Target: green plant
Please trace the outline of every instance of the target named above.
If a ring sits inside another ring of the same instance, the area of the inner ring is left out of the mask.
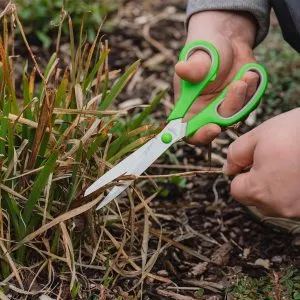
[[[8,26],[8,16],[3,17],[3,33],[0,40],[0,167],[0,262],[1,266],[0,280],[6,279],[19,286],[19,290],[29,293],[34,285],[39,282],[45,288],[50,287],[55,274],[62,276],[61,285],[69,285],[69,295],[76,299],[84,284],[78,274],[82,269],[95,272],[106,288],[115,280],[114,273],[127,277],[129,271],[123,270],[127,264],[141,275],[141,268],[123,251],[123,257],[118,256],[128,237],[126,231],[120,240],[121,227],[115,237],[111,232],[122,224],[124,216],[119,217],[117,211],[107,218],[107,213],[95,215],[91,210],[100,200],[103,189],[90,197],[82,198],[83,190],[123,156],[141,145],[151,137],[155,129],[143,122],[163,97],[164,91],[156,96],[148,107],[134,118],[126,116],[127,112],[109,109],[139,66],[139,61],[134,63],[122,74],[109,71],[107,63],[109,49],[101,43],[98,33],[92,45],[85,44],[81,30],[77,48],[75,43],[72,19],[68,17],[68,25],[70,34],[71,62],[65,69],[61,69],[57,53],[53,54],[43,72],[33,56],[17,13],[11,10],[32,59],[31,63],[24,63],[21,89],[16,89],[14,68],[14,64],[9,52],[11,48],[8,44],[10,29],[14,30],[13,26]],[[149,273],[152,265],[145,265],[145,272]],[[112,257],[111,261],[107,259],[108,252]],[[122,268],[115,262],[120,259]],[[107,223],[117,227],[107,228]],[[47,276],[50,283],[44,283]]]
[[[65,0],[15,0],[16,4],[18,5],[20,17],[28,34],[29,32],[32,40],[32,35],[42,42],[43,46],[47,49],[52,43],[52,38],[55,37],[60,20],[66,12],[72,17],[74,29],[75,31],[79,31],[83,18],[85,19],[85,23],[88,29],[86,33],[88,41],[92,42],[95,38],[97,29],[104,20],[104,17],[109,13],[113,11],[117,8],[118,0],[98,0],[94,1],[84,0],[79,1]],[[67,34],[69,26],[65,25],[62,28],[64,34]],[[110,23],[105,23],[108,28]]]
[[[300,271],[296,269],[286,269],[278,274],[273,272],[273,276],[269,275],[258,279],[247,276],[243,276],[239,277],[237,283],[233,288],[231,294],[232,298],[237,300],[241,299],[246,300],[250,300],[255,299],[260,300],[267,299],[271,300],[284,299],[299,299],[300,285]]]
[[[270,77],[269,83],[269,87],[263,102],[264,109],[267,113],[266,118],[274,115],[275,110],[277,115],[280,112],[289,110],[300,106],[300,88],[298,84],[300,78],[299,63],[299,54],[286,43],[284,43],[281,31],[279,25],[274,21],[270,28],[270,32],[263,44],[258,47],[256,51],[256,55],[259,60],[263,59],[265,65]]]

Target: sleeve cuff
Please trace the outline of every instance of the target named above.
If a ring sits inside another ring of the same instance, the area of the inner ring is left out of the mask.
[[[227,0],[189,0],[187,8],[187,12],[186,29],[190,18],[193,14],[203,11],[214,10],[223,10],[240,11],[244,11],[250,13],[256,20],[258,25],[258,29],[255,42],[255,46],[262,42],[268,33],[270,21],[270,4],[269,0]]]

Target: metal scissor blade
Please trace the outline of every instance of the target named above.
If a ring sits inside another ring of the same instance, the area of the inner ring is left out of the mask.
[[[101,209],[102,208],[108,204],[124,191],[128,188],[127,187],[134,181],[128,181],[130,182],[123,183],[119,186],[115,186],[104,199],[98,206],[96,209],[97,210]]]
[[[151,164],[155,162],[158,157],[163,153],[173,144],[185,136],[186,128],[186,123],[182,123],[182,119],[178,119],[171,122],[166,126],[162,132],[152,139],[152,143],[146,148],[144,150],[139,157],[139,160],[135,162],[136,163],[128,167],[127,172],[124,174],[138,176],[144,172]],[[113,188],[110,192],[100,204],[96,210],[100,209],[106,205],[114,199],[128,187],[133,181],[126,181],[120,185]],[[169,132],[172,136],[172,141],[168,143],[162,143],[162,135]]]
[[[121,176],[127,173],[131,166],[132,168],[136,163],[140,161],[140,157],[142,157],[147,148],[151,146],[153,139],[149,141],[141,147],[136,151],[123,160],[118,164],[107,172],[86,189],[84,196],[85,197],[97,190],[108,183]]]

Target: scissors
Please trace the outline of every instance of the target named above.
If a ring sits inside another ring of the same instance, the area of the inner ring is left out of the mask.
[[[106,173],[86,189],[84,196],[87,196],[114,180],[123,175],[130,175],[139,176],[167,150],[172,145],[185,137],[190,137],[201,127],[209,123],[213,123],[223,127],[228,127],[246,118],[258,105],[266,89],[268,82],[268,78],[266,70],[260,65],[256,63],[245,64],[235,76],[233,82],[241,79],[246,72],[253,71],[259,75],[260,79],[256,92],[243,108],[233,115],[229,117],[224,117],[219,114],[218,109],[225,97],[228,90],[228,86],[203,110],[188,121],[183,121],[184,117],[189,109],[209,83],[216,79],[219,66],[219,55],[217,50],[210,42],[199,40],[187,44],[182,50],[179,56],[179,61],[184,61],[188,59],[191,54],[197,50],[201,50],[207,52],[211,59],[211,66],[210,70],[204,79],[199,83],[193,83],[185,80],[181,80],[181,94],[173,110],[167,120],[167,124],[162,131]],[[118,185],[113,187],[112,189],[96,209],[97,210],[102,208],[108,204],[124,191],[134,180],[127,180]]]

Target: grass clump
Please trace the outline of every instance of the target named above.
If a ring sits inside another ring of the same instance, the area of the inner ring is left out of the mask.
[[[30,48],[14,5],[9,5],[2,19],[3,32],[0,39],[0,213],[0,295],[8,293],[32,299],[42,294],[85,299],[107,292],[107,287],[116,286],[119,278],[141,278],[130,287],[135,291],[146,277],[164,280],[150,273],[159,251],[149,256],[147,248],[150,219],[156,219],[147,203],[152,199],[145,200],[136,187],[135,193],[128,191],[131,207],[121,214],[119,208],[114,206],[97,214],[92,209],[101,199],[101,190],[87,199],[82,197],[84,189],[122,157],[152,137],[154,129],[143,122],[165,94],[161,92],[142,113],[133,118],[127,117],[128,111],[111,110],[110,107],[139,67],[139,61],[135,62],[123,73],[108,70],[108,60],[109,50],[106,43],[101,43],[99,31],[92,45],[84,41],[84,25],[80,27],[78,47],[76,46],[72,20],[68,17],[59,24],[56,52],[51,57],[43,72]],[[14,27],[8,24],[14,20],[23,39],[31,59],[30,63],[24,62],[21,87],[17,87],[14,63],[14,43],[7,42],[16,36]],[[70,64],[66,66],[64,61],[59,57],[60,34],[63,26],[68,26],[70,34]],[[138,221],[137,214],[145,215],[144,230],[136,230]],[[134,198],[141,200],[138,206],[133,206]],[[124,295],[120,287],[114,295]],[[136,245],[141,245],[143,252],[139,251]],[[159,236],[157,246],[161,245]]]

